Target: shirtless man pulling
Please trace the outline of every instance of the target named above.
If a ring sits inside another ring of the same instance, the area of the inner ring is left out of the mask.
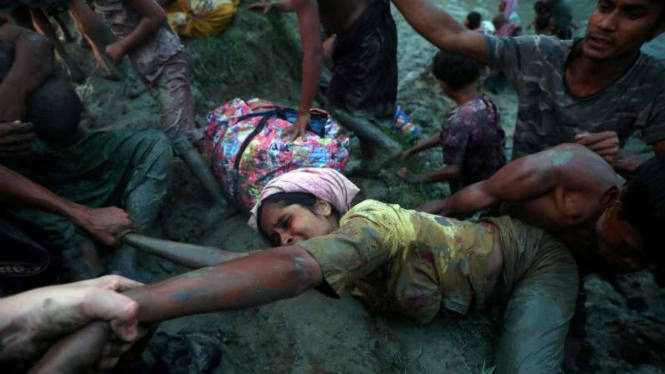
[[[554,148],[515,160],[504,167],[488,180],[471,185],[444,199],[424,204],[418,210],[445,216],[475,212],[502,202],[501,212],[520,219],[531,225],[543,228],[556,236],[570,248],[582,265],[597,265],[596,253],[602,256],[613,270],[639,270],[651,264],[643,254],[648,243],[653,243],[654,232],[646,226],[658,223],[665,194],[657,192],[665,186],[665,177],[657,175],[665,172],[665,156],[659,156],[647,162],[632,175],[628,182],[618,175],[608,163],[595,153],[580,145],[564,144]],[[640,193],[630,188],[637,185],[649,187],[639,187]],[[643,221],[653,221],[648,225]]]

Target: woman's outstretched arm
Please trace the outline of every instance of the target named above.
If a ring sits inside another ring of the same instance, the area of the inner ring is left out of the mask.
[[[297,296],[321,283],[323,278],[322,271],[316,260],[306,251],[299,247],[279,247],[254,254],[219,265],[198,270],[158,283],[146,286],[124,294],[139,303],[139,322],[157,322],[187,315],[251,307]]]
[[[322,270],[317,262],[307,251],[299,247],[281,247],[254,254],[219,265],[195,271],[158,283],[122,293],[139,303],[139,321],[146,323],[157,322],[188,315],[251,307],[297,296],[321,284],[323,280]],[[108,339],[108,329],[102,329],[97,322],[58,342],[30,373],[48,374],[53,373],[81,373],[90,367],[79,363],[99,362],[102,352],[79,347],[102,346],[99,342]]]

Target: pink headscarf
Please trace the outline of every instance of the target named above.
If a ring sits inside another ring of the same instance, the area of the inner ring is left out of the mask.
[[[360,191],[358,187],[336,170],[327,168],[303,168],[289,172],[278,177],[268,183],[262,192],[256,204],[251,211],[251,215],[248,225],[257,230],[258,219],[257,216],[259,207],[266,198],[272,195],[279,193],[300,192],[309,193],[320,199],[328,202],[341,214],[345,214],[350,208],[351,201]]]

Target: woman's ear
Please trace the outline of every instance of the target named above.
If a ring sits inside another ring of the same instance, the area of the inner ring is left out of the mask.
[[[322,200],[317,198],[317,200],[315,206],[315,214],[323,216],[328,217],[333,214],[331,213],[333,212],[332,207],[329,202]]]
[[[611,187],[606,191],[602,194],[600,201],[601,206],[605,209],[607,209],[620,200],[621,189],[616,185]]]

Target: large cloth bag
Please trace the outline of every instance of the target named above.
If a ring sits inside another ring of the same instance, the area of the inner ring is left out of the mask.
[[[181,36],[199,39],[215,35],[225,29],[228,25],[237,11],[239,0],[178,0],[173,4],[165,8],[168,15],[168,21],[172,28]]]
[[[266,184],[276,177],[293,170],[306,167],[320,167],[331,168],[343,173],[349,157],[348,148],[348,138],[345,133],[341,132],[338,124],[332,120],[327,112],[315,109],[311,110],[311,121],[306,135],[295,141],[281,138],[283,130],[293,124],[297,117],[297,110],[276,106],[269,102],[257,99],[246,102],[240,99],[235,99],[209,113],[202,152],[211,163],[214,173],[230,197],[239,205],[249,210],[255,205],[256,201]]]

